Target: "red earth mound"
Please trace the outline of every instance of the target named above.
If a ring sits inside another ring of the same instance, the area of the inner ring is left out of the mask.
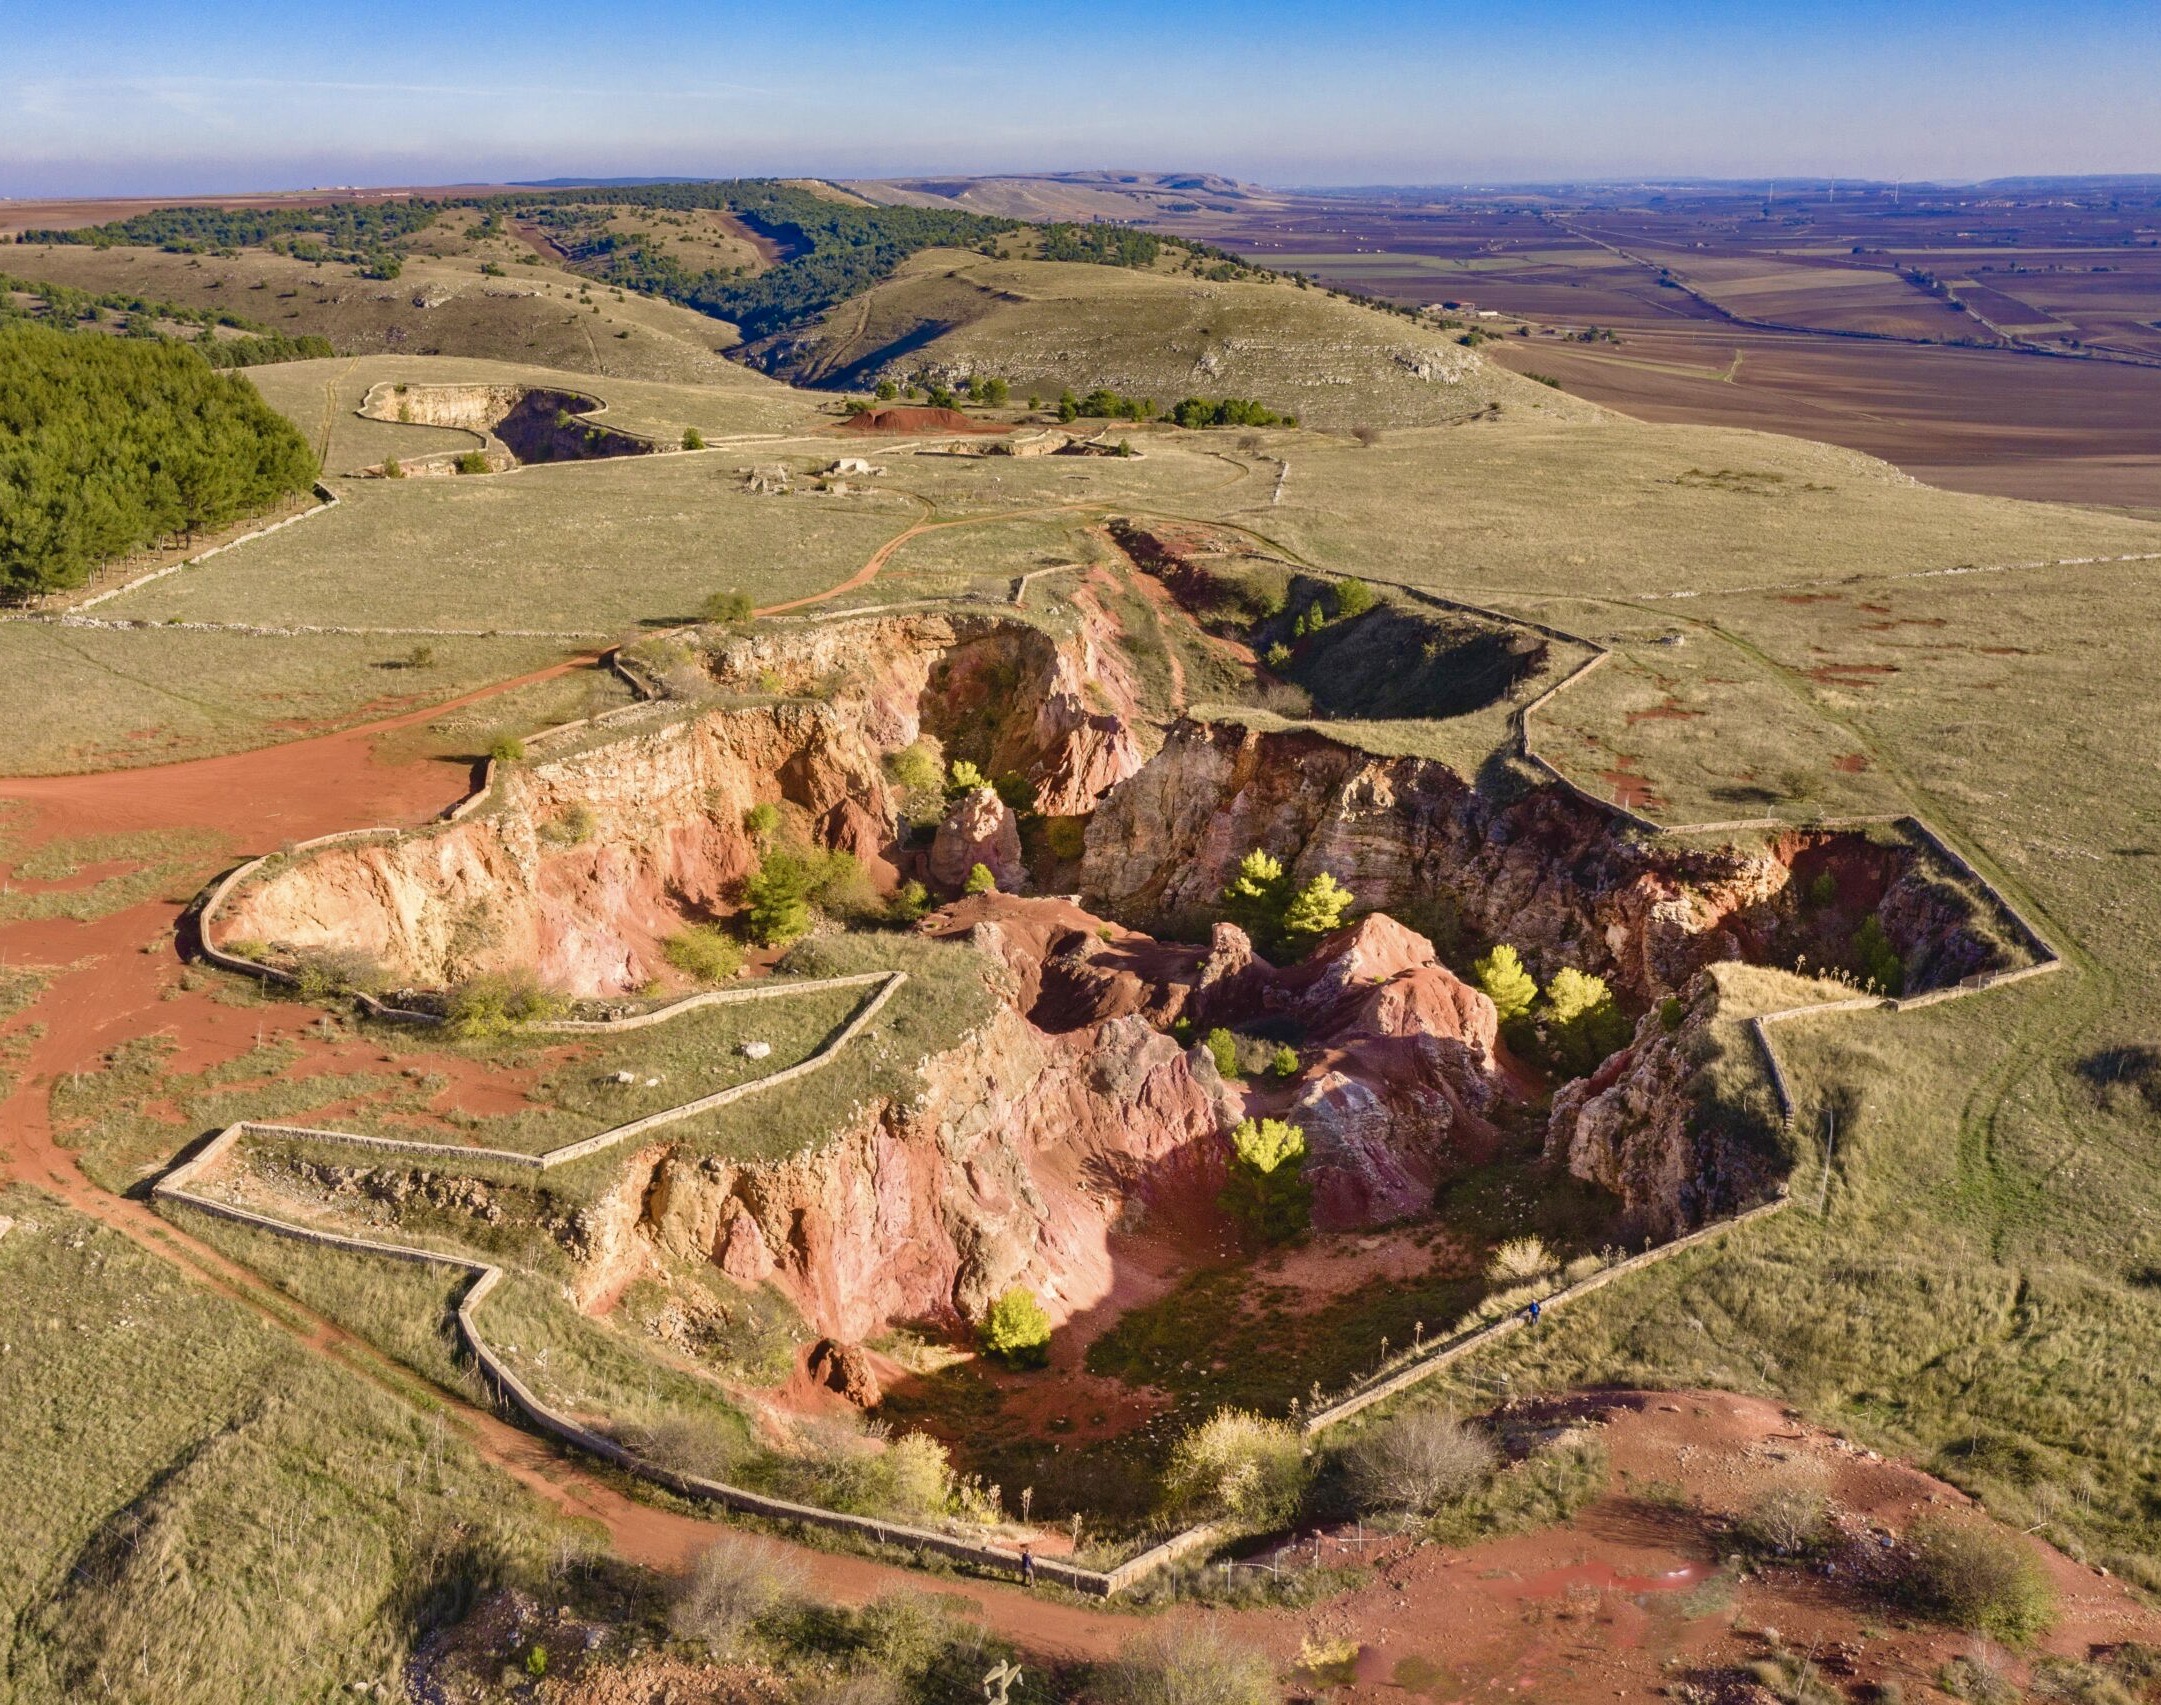
[[[978,434],[1001,434],[1010,430],[1008,426],[975,421],[955,409],[918,406],[899,406],[873,410],[850,417],[840,429],[849,432],[863,434],[916,434],[942,432]]]

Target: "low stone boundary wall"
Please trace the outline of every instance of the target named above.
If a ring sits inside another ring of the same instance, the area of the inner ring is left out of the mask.
[[[1461,1334],[1416,1357],[1402,1368],[1307,1416],[1302,1429],[1308,1438],[1426,1380],[1456,1362],[1526,1327],[1524,1315],[1514,1313]],[[1716,1239],[1737,1228],[1784,1210],[1791,1198],[1782,1192],[1777,1198],[1603,1268],[1539,1301],[1543,1311],[1560,1308],[1614,1281]]]
[[[335,507],[341,501],[327,485],[318,480],[311,488],[318,501],[315,506],[251,531],[180,561],[149,572],[69,606],[67,614],[86,610],[254,540],[264,537]]]
[[[539,1154],[244,1120],[233,1129],[270,1137],[354,1146],[381,1152],[465,1159],[543,1172],[601,1153],[630,1139],[800,1079],[826,1066],[860,1035],[907,980],[906,973],[895,970],[695,995],[654,1013],[613,1020],[539,1022],[527,1028],[534,1033],[601,1033],[646,1027],[700,1007],[876,984],[883,985],[821,1049],[794,1065]]]

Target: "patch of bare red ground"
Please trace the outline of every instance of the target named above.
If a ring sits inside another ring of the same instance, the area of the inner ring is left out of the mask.
[[[837,430],[854,434],[893,434],[960,433],[972,435],[1003,435],[1013,430],[1009,425],[977,421],[954,409],[906,405],[872,410],[849,417]]]
[[[1629,711],[1625,719],[1627,726],[1632,727],[1647,721],[1698,719],[1706,713],[1701,710],[1684,707],[1669,697],[1656,706]]]
[[[1606,1493],[1567,1524],[1466,1549],[1405,1541],[1363,1547],[1323,1539],[1329,1561],[1364,1554],[1375,1573],[1370,1585],[1300,1616],[1239,1615],[1225,1620],[1290,1664],[1303,1637],[1357,1643],[1356,1681],[1333,1698],[1358,1702],[1419,1696],[1437,1702],[1512,1694],[1552,1705],[1658,1697],[1676,1680],[1706,1680],[1768,1653],[1771,1628],[1788,1651],[1836,1654],[1831,1678],[1851,1686],[1893,1680],[1913,1696],[1928,1691],[1945,1661],[1971,1649],[1969,1636],[1904,1619],[1867,1589],[1802,1567],[1773,1567],[1714,1583],[1714,1519],[1742,1514],[1765,1489],[1788,1477],[1807,1477],[1843,1509],[1900,1534],[1924,1511],[1966,1509],[1969,1501],[1949,1486],[1804,1423],[1777,1402],[1725,1392],[1594,1394],[1557,1405],[1556,1421],[1575,1415],[1598,1423],[1614,1469]],[[2116,1582],[2027,1538],[2060,1593],[2061,1618],[2038,1650],[2083,1659],[2095,1648],[2161,1634],[2161,1617]]]
[[[1831,760],[1831,768],[1842,773],[1853,774],[1865,773],[1870,767],[1870,760],[1865,753],[1850,753],[1836,756]]]
[[[1612,767],[1600,772],[1600,777],[1612,790],[1612,803],[1627,809],[1644,810],[1657,809],[1663,802],[1646,776],[1636,769],[1636,758],[1623,756]]]
[[[1860,687],[1875,685],[1883,677],[1900,672],[1899,665],[1884,663],[1845,663],[1833,662],[1810,667],[1805,673],[1820,684],[1833,686]]]

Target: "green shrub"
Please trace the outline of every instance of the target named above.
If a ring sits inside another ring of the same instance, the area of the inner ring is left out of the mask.
[[[1280,1079],[1288,1079],[1296,1076],[1300,1069],[1300,1060],[1296,1049],[1287,1044],[1278,1046],[1271,1058],[1269,1069],[1273,1075]]]
[[[1590,1073],[1611,1053],[1628,1044],[1631,1028],[1603,979],[1564,966],[1550,981],[1540,1015],[1547,1051],[1556,1067],[1572,1076]]]
[[[1350,620],[1370,610],[1376,601],[1372,588],[1361,580],[1354,577],[1337,582],[1334,589],[1336,614],[1339,619]]]
[[[732,588],[709,595],[701,607],[701,616],[708,623],[731,626],[739,626],[749,622],[753,617],[754,606],[750,595],[737,589]]]
[[[1050,1320],[1033,1293],[1024,1287],[1012,1286],[996,1300],[984,1321],[979,1334],[984,1351],[1015,1367],[1038,1368],[1047,1365],[1049,1344],[1052,1333]]]
[[[490,469],[489,459],[485,451],[475,450],[457,454],[454,463],[456,472],[460,475],[476,475],[489,473]]]
[[[742,964],[743,956],[739,942],[716,926],[706,924],[693,926],[669,936],[663,943],[663,952],[670,965],[686,975],[705,982],[716,983],[733,977]]]
[[[1078,817],[1063,816],[1049,818],[1044,825],[1044,846],[1052,856],[1062,861],[1076,861],[1083,857],[1086,849],[1085,820]]]
[[[1227,1080],[1236,1080],[1239,1076],[1237,1041],[1232,1032],[1226,1028],[1219,1026],[1208,1031],[1203,1038],[1203,1045],[1208,1051],[1220,1075]]]
[[[1982,1633],[2011,1645],[2025,1645],[2053,1624],[2055,1611],[2054,1590],[2025,1541],[1981,1519],[1923,1515],[1908,1534],[1901,1585],[1904,1596],[1917,1610],[1949,1625]]]
[[[949,797],[956,797],[977,791],[991,785],[988,778],[978,765],[967,759],[958,759],[951,764],[946,790]]]
[[[698,451],[706,448],[706,442],[699,430],[694,427],[685,427],[681,439],[681,448],[685,451]]]
[[[1274,1705],[1280,1697],[1270,1662],[1262,1653],[1231,1641],[1203,1623],[1184,1623],[1153,1628],[1126,1642],[1115,1659],[1098,1668],[1089,1695],[1104,1705]]]
[[[1558,1262],[1538,1236],[1527,1234],[1503,1240],[1495,1249],[1486,1266],[1485,1275],[1489,1283],[1506,1286],[1519,1285],[1547,1276],[1556,1269]]]
[[[1298,890],[1285,907],[1281,923],[1281,936],[1288,945],[1297,946],[1311,942],[1340,928],[1355,896],[1330,874],[1321,871]]]
[[[1853,939],[1852,947],[1864,983],[1883,994],[1896,996],[1903,992],[1905,969],[1902,957],[1889,939],[1879,919],[1872,915],[1864,920]]]
[[[1302,1439],[1294,1426],[1246,1411],[1225,1409],[1176,1441],[1165,1476],[1165,1491],[1172,1508],[1190,1514],[1221,1516],[1255,1528],[1284,1523],[1294,1514],[1303,1491],[1305,1472]]]
[[[940,791],[943,771],[935,741],[920,738],[909,746],[886,756],[883,765],[892,781],[912,795],[930,796]]]
[[[1264,655],[1264,662],[1270,670],[1280,672],[1292,661],[1293,655],[1290,646],[1279,641],[1270,645]]]
[[[1442,1510],[1434,1519],[1430,1532],[1444,1543],[1467,1544],[1484,1537],[1528,1531],[1569,1518],[1604,1493],[1611,1467],[1605,1448],[1594,1439],[1580,1435],[1565,1435],[1535,1450],[1531,1456],[1502,1470],[1481,1490]]]
[[[1228,918],[1244,930],[1263,953],[1275,952],[1280,946],[1284,915],[1291,899],[1291,882],[1280,861],[1262,849],[1254,849],[1245,855],[1220,897]]]
[[[994,874],[987,865],[980,862],[973,864],[963,884],[963,893],[971,896],[997,892],[997,882]]]
[[[808,932],[812,922],[810,898],[815,878],[810,862],[794,849],[776,847],[768,851],[745,883],[746,923],[751,939],[763,947],[783,946]]]
[[[1218,1202],[1261,1243],[1278,1243],[1296,1236],[1308,1227],[1310,1211],[1310,1188],[1303,1177],[1305,1142],[1301,1127],[1283,1121],[1248,1117],[1231,1131],[1233,1153],[1228,1182]]]
[[[496,737],[489,746],[487,756],[496,763],[509,763],[522,762],[527,753],[522,739],[512,734],[504,734]]]
[[[746,832],[761,843],[768,841],[780,830],[782,820],[778,806],[771,801],[761,801],[748,808],[743,815],[743,826]]]
[[[1410,1409],[1366,1429],[1345,1453],[1346,1475],[1359,1508],[1368,1514],[1395,1513],[1425,1517],[1460,1501],[1490,1481],[1501,1459],[1488,1436],[1433,1407]]]
[[[394,457],[387,457],[382,465],[382,474],[385,479],[401,479],[407,476],[398,459]]]
[[[1500,1022],[1505,1024],[1530,1013],[1537,997],[1537,985],[1523,966],[1517,950],[1507,943],[1499,943],[1473,963],[1473,975],[1478,987],[1494,1002]]]
[[[293,967],[296,980],[293,993],[302,1001],[320,1005],[350,993],[374,993],[385,986],[388,979],[378,960],[361,949],[326,947],[304,950]]]
[[[562,1003],[539,983],[531,971],[478,974],[457,984],[448,993],[445,1014],[451,1034],[467,1039],[483,1039],[507,1034],[525,1026],[552,1018],[560,1012]]]
[[[910,879],[900,884],[887,903],[886,914],[891,921],[903,924],[914,924],[931,910],[931,896],[925,885],[919,880]]]

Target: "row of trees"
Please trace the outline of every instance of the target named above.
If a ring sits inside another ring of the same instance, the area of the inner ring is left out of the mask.
[[[1061,421],[1070,422],[1079,418],[1148,421],[1161,417],[1187,429],[1229,426],[1297,425],[1296,416],[1281,414],[1254,400],[1229,397],[1214,399],[1187,397],[1163,412],[1154,398],[1134,397],[1101,386],[1082,397],[1067,389],[1060,396],[1056,410]]]
[[[1474,980],[1494,1003],[1503,1033],[1512,1047],[1571,1075],[1587,1074],[1612,1053],[1628,1044],[1633,1028],[1603,979],[1567,966],[1557,970],[1542,993],[1513,946],[1501,942],[1473,963]]]
[[[217,371],[191,346],[174,342],[72,335],[42,324],[0,323],[0,596],[19,598],[81,584],[99,563],[154,541],[220,527],[307,488],[317,472],[315,455],[296,429],[243,380]]]

